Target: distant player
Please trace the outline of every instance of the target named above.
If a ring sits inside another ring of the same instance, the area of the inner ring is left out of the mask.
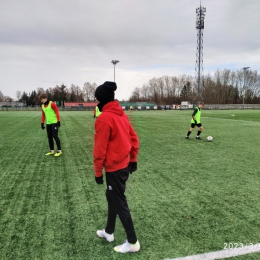
[[[94,118],[98,118],[98,117],[101,113],[101,112],[98,107],[97,105],[94,109]]]
[[[133,112],[134,108],[132,104],[130,107],[130,113]]]
[[[47,95],[43,93],[39,97],[40,100],[42,104],[41,108],[42,110],[41,124],[41,128],[44,130],[45,128],[44,123],[46,120],[46,128],[50,151],[44,155],[50,155],[59,156],[62,154],[60,140],[58,136],[58,130],[60,126],[60,116],[58,108],[55,102],[50,101],[47,99]],[[54,149],[54,143],[53,139],[55,140],[57,147],[57,151],[55,154]]]
[[[199,129],[197,133],[196,139],[201,140],[200,135],[203,129],[203,126],[202,126],[200,118],[201,118],[201,108],[205,107],[204,106],[204,103],[201,101],[199,104],[199,106],[195,108],[193,113],[192,116],[191,123],[191,127],[187,134],[186,139],[189,139],[189,136],[193,130],[194,130],[195,126],[199,127]]]

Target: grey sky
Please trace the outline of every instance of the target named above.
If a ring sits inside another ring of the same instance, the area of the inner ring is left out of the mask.
[[[200,4],[200,0],[89,0],[1,0],[0,19],[0,90],[6,96],[16,98],[16,90],[29,92],[40,87],[44,89],[58,85],[65,84],[68,88],[71,84],[78,85],[81,89],[86,81],[99,85],[107,80],[114,81],[114,68],[110,61],[116,59],[120,61],[116,66],[116,80],[118,87],[115,98],[122,99],[128,99],[135,87],[140,87],[154,77],[159,77],[164,75],[175,76],[182,74],[195,76],[195,69],[197,38],[197,32],[195,28],[196,14],[196,9]],[[213,73],[218,69],[232,69],[236,70],[248,66],[253,70],[260,71],[260,35],[259,31],[260,17],[260,0],[202,0],[202,6],[206,8],[204,36],[204,73]]]

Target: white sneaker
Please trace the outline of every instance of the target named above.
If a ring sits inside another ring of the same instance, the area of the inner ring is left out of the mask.
[[[99,230],[96,232],[97,234],[100,238],[104,238],[109,242],[115,241],[114,240],[114,236],[112,233],[111,235],[105,232],[105,229],[101,230]]]
[[[117,252],[123,253],[134,252],[138,252],[140,249],[140,244],[138,240],[135,244],[131,244],[126,240],[124,243],[124,244],[114,247],[114,250]]]

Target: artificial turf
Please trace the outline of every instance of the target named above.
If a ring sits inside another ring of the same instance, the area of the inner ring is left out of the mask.
[[[259,147],[260,141],[258,135],[260,123],[258,110],[226,110],[220,111],[202,110],[202,122],[204,129],[201,135],[202,140],[195,140],[197,129],[191,134],[189,141],[184,138],[190,127],[191,110],[188,111],[136,111],[132,113],[126,112],[138,134],[140,141],[140,150],[138,160],[138,171],[133,173],[128,180],[126,194],[132,215],[137,235],[141,245],[140,252],[132,254],[119,254],[113,251],[113,247],[124,242],[126,235],[118,218],[114,242],[109,243],[97,237],[95,230],[105,228],[107,209],[104,185],[97,185],[94,180],[93,163],[93,149],[94,121],[92,112],[78,111],[61,111],[61,127],[59,131],[63,153],[60,157],[44,156],[48,149],[46,131],[40,128],[40,111],[0,111],[0,118],[0,239],[0,260],[40,260],[68,259],[72,260],[95,259],[163,259],[223,250],[226,243],[256,244],[260,242],[260,172],[258,165],[260,156]],[[255,253],[245,256],[236,257],[231,259],[260,259],[260,254]],[[207,135],[213,136],[213,142],[206,142]]]

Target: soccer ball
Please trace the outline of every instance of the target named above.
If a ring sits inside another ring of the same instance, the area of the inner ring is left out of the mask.
[[[208,136],[207,139],[209,142],[213,140],[213,137],[212,136]]]

